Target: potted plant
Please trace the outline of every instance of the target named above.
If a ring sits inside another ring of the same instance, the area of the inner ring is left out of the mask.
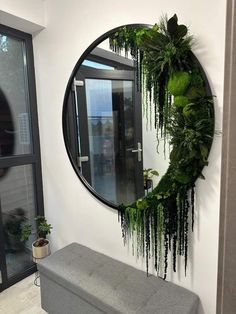
[[[50,243],[48,239],[46,239],[47,234],[50,234],[52,228],[51,224],[48,224],[46,218],[43,216],[38,216],[35,218],[36,222],[36,228],[37,240],[35,240],[32,244],[32,254],[34,258],[40,259],[45,257],[49,255],[50,253]],[[32,231],[32,225],[28,224],[25,224],[22,230],[21,239],[22,241],[26,241],[29,239],[30,235],[36,233]]]
[[[24,243],[22,243],[21,239],[22,229],[26,219],[25,216],[25,211],[21,208],[16,208],[7,213],[3,213],[3,229],[4,235],[6,242],[6,250],[10,253],[18,252],[24,250]]]
[[[155,176],[159,176],[159,175],[158,171],[151,168],[147,168],[149,169],[144,169],[143,172],[144,184],[144,188],[145,190],[149,190],[153,185],[153,180],[151,179]]]

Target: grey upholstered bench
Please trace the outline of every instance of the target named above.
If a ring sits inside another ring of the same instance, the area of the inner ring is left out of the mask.
[[[199,300],[197,296],[191,292],[185,289],[165,281],[154,276],[147,277],[145,272],[136,269],[76,243],[73,243],[58,251],[41,262],[38,266],[40,274],[42,308],[50,314],[91,314],[106,313],[113,314],[117,313],[134,314],[193,314],[197,313]]]

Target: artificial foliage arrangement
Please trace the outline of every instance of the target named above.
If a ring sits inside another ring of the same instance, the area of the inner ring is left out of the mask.
[[[157,135],[170,143],[170,159],[169,168],[152,192],[128,206],[120,205],[118,211],[122,229],[122,233],[125,243],[132,239],[133,247],[138,256],[146,257],[147,274],[150,268],[150,258],[153,257],[154,265],[159,276],[166,278],[168,267],[168,261],[171,260],[173,271],[176,271],[177,255],[183,256],[185,261],[185,275],[188,261],[188,240],[189,230],[194,228],[194,216],[195,182],[198,177],[204,178],[202,174],[203,167],[208,164],[208,157],[214,134],[214,109],[213,98],[207,80],[201,67],[191,50],[193,39],[188,33],[188,28],[184,25],[179,25],[177,16],[175,15],[169,19],[165,17],[157,24],[150,28],[142,26],[138,27],[122,27],[109,37],[111,49],[118,53],[125,50],[126,54],[130,53],[136,64],[138,87],[142,93],[144,111],[149,122],[155,125]],[[170,252],[173,258],[168,258]],[[154,118],[150,113],[154,111]]]

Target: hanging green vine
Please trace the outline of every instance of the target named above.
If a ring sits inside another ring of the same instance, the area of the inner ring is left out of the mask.
[[[137,70],[138,86],[144,94],[143,101],[146,107],[145,112],[151,112],[154,105],[154,122],[158,136],[170,138],[170,164],[166,173],[152,192],[128,206],[121,205],[118,210],[122,228],[122,233],[125,243],[131,237],[138,256],[146,257],[147,274],[149,269],[149,259],[153,255],[155,270],[166,279],[168,267],[168,255],[170,251],[172,255],[173,270],[176,271],[176,265],[177,255],[184,256],[186,274],[188,252],[189,213],[192,214],[191,228],[193,231],[194,221],[194,193],[195,181],[199,176],[203,178],[202,171],[203,167],[208,164],[208,157],[214,134],[214,110],[213,99],[203,72],[199,64],[191,51],[192,37],[188,35],[188,28],[184,25],[178,25],[178,20],[176,15],[169,19],[163,18],[160,23],[155,25],[151,28],[143,27],[122,27],[110,37],[110,48],[119,54],[123,49],[131,54],[135,61]]]

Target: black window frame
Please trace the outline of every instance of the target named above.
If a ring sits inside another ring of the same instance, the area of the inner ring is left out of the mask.
[[[34,193],[35,199],[36,215],[44,215],[43,187],[42,176],[40,142],[38,120],[37,103],[36,92],[35,73],[33,52],[32,35],[1,24],[0,25],[0,34],[8,36],[23,42],[24,46],[24,55],[26,58],[26,73],[28,93],[28,108],[30,116],[30,124],[31,136],[32,152],[24,155],[15,155],[7,157],[0,157],[0,168],[7,168],[25,165],[32,165],[34,184]],[[7,277],[7,271],[4,246],[4,241],[1,212],[1,201],[0,203],[0,259],[1,265],[2,283],[0,283],[0,292],[33,273],[37,270],[36,264],[34,264],[25,271],[10,278]]]

